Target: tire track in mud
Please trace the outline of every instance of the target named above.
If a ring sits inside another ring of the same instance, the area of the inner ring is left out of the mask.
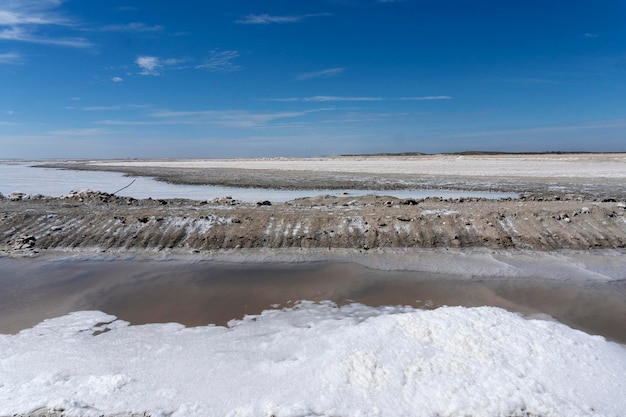
[[[626,204],[616,201],[542,200],[502,200],[468,199],[446,200],[435,198],[411,201],[379,196],[368,196],[357,198],[328,197],[304,198],[285,203],[265,206],[238,202],[227,205],[185,200],[135,200],[94,192],[88,192],[69,198],[48,198],[16,200],[0,199],[0,247],[6,252],[49,249],[145,250],[154,251],[173,249],[196,251],[245,248],[351,248],[365,250],[381,247],[455,248],[472,247],[542,250],[612,248],[626,248]],[[23,247],[26,235],[36,238],[30,247]]]

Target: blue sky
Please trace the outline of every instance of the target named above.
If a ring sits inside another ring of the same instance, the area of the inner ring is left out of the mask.
[[[240,157],[303,156],[387,152],[449,152],[471,150],[532,151],[626,151],[626,0],[516,1],[492,0],[232,0],[228,1],[110,0],[0,0],[0,158]]]

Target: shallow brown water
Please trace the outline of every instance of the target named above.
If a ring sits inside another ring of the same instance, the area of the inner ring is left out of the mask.
[[[354,264],[305,263],[301,264],[230,264],[210,262],[123,260],[72,260],[14,259],[0,258],[0,333],[13,333],[32,326],[47,318],[59,316],[76,310],[100,310],[136,324],[175,321],[190,326],[213,324],[223,325],[247,314],[257,314],[268,308],[288,306],[299,300],[330,300],[340,304],[357,302],[372,306],[387,305],[409,305],[422,308],[434,308],[444,305],[479,306],[485,305],[501,307],[528,315],[547,315],[570,326],[626,344],[626,281],[585,283],[553,281],[542,279],[518,279],[487,277],[479,280],[462,277],[407,271],[383,271],[370,269]]]

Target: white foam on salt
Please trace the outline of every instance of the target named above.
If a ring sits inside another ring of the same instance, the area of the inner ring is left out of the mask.
[[[65,409],[65,415],[93,416],[132,412],[171,417],[250,416],[302,417],[307,416],[470,416],[480,417],[526,415],[551,416],[623,416],[626,405],[626,348],[554,322],[527,319],[497,308],[445,307],[429,311],[403,307],[368,307],[357,304],[337,307],[329,303],[316,304],[305,302],[292,309],[266,311],[260,315],[231,322],[229,327],[210,326],[189,328],[176,324],[156,324],[133,326],[100,312],[79,312],[47,321],[14,335],[0,335],[0,416],[27,412],[43,407]]]

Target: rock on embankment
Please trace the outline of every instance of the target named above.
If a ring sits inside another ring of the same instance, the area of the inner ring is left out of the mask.
[[[377,196],[305,198],[282,204],[247,204],[228,198],[205,202],[182,200],[138,200],[94,192],[79,192],[60,198],[16,200],[0,199],[0,247],[6,252],[31,254],[42,249],[155,250],[171,249],[197,251],[218,249],[307,247],[322,248],[352,248],[366,250],[381,247],[414,247],[423,248],[466,247],[511,248],[538,250],[612,248],[626,248],[626,203],[617,201],[585,201],[556,199],[539,201],[529,200],[440,199],[408,200]]]

